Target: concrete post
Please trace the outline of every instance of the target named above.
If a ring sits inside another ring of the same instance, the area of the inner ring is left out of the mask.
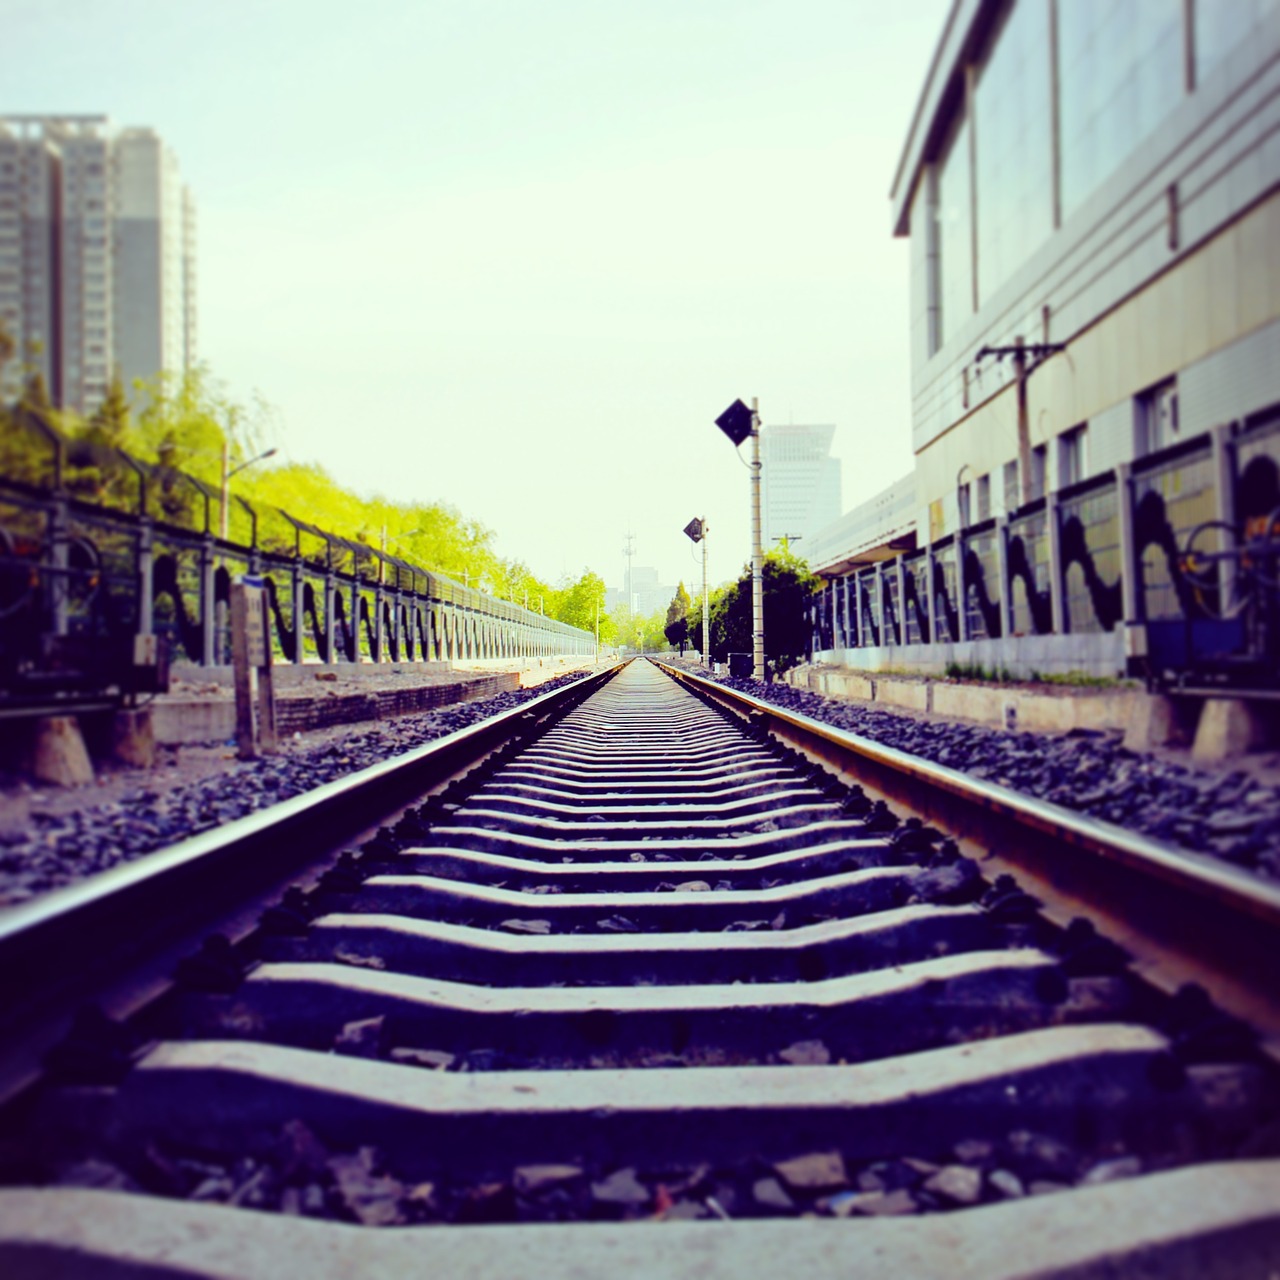
[[[1126,658],[1146,657],[1145,609],[1142,593],[1142,565],[1136,542],[1135,519],[1131,463],[1120,463],[1115,469],[1122,599],[1122,625],[1124,629],[1124,650]]]
[[[889,604],[885,587],[885,578],[883,562],[877,562],[875,569],[876,588],[881,647],[887,647],[891,644],[890,619],[890,613]]]
[[[854,601],[860,647],[867,647],[867,642],[864,638],[864,610],[863,589],[860,570],[855,569],[853,576],[853,585]]]
[[[326,660],[331,663],[337,661],[337,656],[335,651],[336,631],[336,616],[337,584],[332,574],[327,574],[325,579],[324,598],[324,613]]]
[[[1224,524],[1234,529],[1237,524],[1236,499],[1236,453],[1234,439],[1234,424],[1222,424],[1212,429],[1212,463],[1216,505],[1216,518]],[[1237,564],[1224,558],[1218,565],[1219,596],[1223,612],[1232,606],[1236,598]]]
[[[154,618],[154,536],[152,522],[148,516],[140,519],[137,537],[137,571],[139,584],[137,630],[139,635],[147,636],[153,634]]]
[[[350,640],[348,656],[350,661],[358,663],[360,661],[361,653],[360,604],[361,599],[358,561],[353,560],[353,578],[350,597]]]
[[[299,665],[303,662],[305,651],[304,642],[305,612],[303,604],[305,591],[305,582],[301,564],[295,562],[291,572],[291,623],[295,639],[295,645],[293,661]]]
[[[897,593],[899,624],[899,640],[901,644],[907,645],[909,636],[907,618],[906,593],[906,573],[903,555],[899,554],[895,559],[894,570],[897,587]]]
[[[1061,547],[1061,525],[1059,501],[1056,491],[1046,494],[1045,518],[1048,543],[1049,577],[1051,604],[1051,630],[1054,635],[1064,635],[1068,629]]]
[[[201,607],[200,614],[202,641],[202,665],[208,667],[216,664],[218,656],[215,651],[216,639],[216,613],[214,543],[211,535],[206,534],[202,540],[199,563]]]
[[[69,516],[67,499],[61,494],[53,499],[49,520],[50,561],[52,571],[50,575],[51,596],[50,603],[54,635],[65,636],[69,631],[70,564],[69,547]]]
[[[1007,515],[1001,515],[996,519],[995,532],[999,614],[1002,637],[1010,637],[1014,632],[1013,614],[1013,597],[1009,571],[1009,521]]]
[[[1117,496],[1119,547],[1121,567],[1122,611],[1124,624],[1128,626],[1140,625],[1145,620],[1141,589],[1142,576],[1140,559],[1136,543],[1131,463],[1120,463],[1115,469]]]
[[[934,571],[935,567],[932,543],[925,546],[924,560],[927,603],[927,612],[929,624],[930,643],[938,644],[937,608],[936,593],[934,587]]]

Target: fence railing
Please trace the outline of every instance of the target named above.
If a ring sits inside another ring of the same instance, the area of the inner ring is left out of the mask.
[[[22,441],[9,432],[0,444],[0,696],[16,687],[58,683],[59,673],[102,681],[103,665],[126,670],[158,651],[151,637],[163,638],[162,651],[207,667],[229,661],[229,586],[240,575],[260,577],[268,594],[273,652],[280,662],[430,662],[591,654],[596,649],[593,634],[459,583],[404,559],[289,515],[236,498],[225,539],[216,534],[219,493],[175,469],[144,464],[115,450],[84,446],[41,431]]]
[[[814,659],[842,651],[1008,640],[1031,636],[1103,635],[1123,630],[1127,670],[1154,678],[1191,666],[1234,664],[1254,681],[1280,683],[1280,414],[1223,427],[1046,495],[1004,516],[963,528],[932,543],[830,580],[819,594],[812,612]],[[841,629],[828,620],[844,616],[852,622]]]

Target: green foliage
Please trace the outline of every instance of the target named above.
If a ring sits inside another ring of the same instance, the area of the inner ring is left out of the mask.
[[[682,581],[667,609],[664,634],[668,643],[679,648],[679,652],[683,654],[689,638],[689,623],[688,614],[691,607],[691,599]]]
[[[53,485],[55,444],[64,446],[64,481],[72,492],[91,501],[137,510],[141,477],[123,455],[138,459],[147,473],[148,510],[155,518],[202,531],[206,517],[217,531],[224,464],[232,475],[227,530],[231,540],[249,544],[254,523],[240,498],[256,512],[258,545],[263,549],[325,563],[331,554],[335,568],[377,574],[376,550],[592,632],[598,614],[602,644],[618,634],[614,621],[604,612],[605,582],[590,570],[552,587],[521,561],[497,554],[492,530],[443,501],[398,504],[378,495],[364,496],[344,487],[321,466],[306,463],[262,464],[236,471],[263,453],[272,434],[274,410],[259,397],[246,406],[235,402],[205,368],[137,383],[133,407],[118,377],[114,379],[102,404],[88,420],[54,409],[39,372],[30,372],[18,403],[0,407],[0,475],[47,487]],[[325,538],[296,528],[284,514],[370,549],[330,551]],[[661,620],[642,620],[636,635],[652,647],[661,647]],[[13,343],[0,327],[0,374],[13,353]]]
[[[553,607],[547,611],[563,622],[593,633],[599,620],[602,643],[612,639],[612,622],[604,608],[606,593],[605,583],[598,575],[585,568],[582,574],[576,581],[565,581],[553,593]]]
[[[610,613],[614,629],[613,638],[619,646],[642,652],[663,652],[669,647],[665,633],[666,621],[666,611],[660,608],[648,616],[635,613],[625,604],[620,604]]]
[[[1110,677],[1095,676],[1084,672],[1074,671],[1059,673],[1043,673],[1032,670],[1028,678],[1031,683],[1043,683],[1069,687],[1092,688],[1106,688],[1135,687],[1137,682]]]
[[[777,674],[792,668],[808,654],[809,639],[806,606],[819,580],[809,572],[806,562],[783,545],[765,555],[762,568],[765,650],[765,659]],[[752,652],[752,576],[750,566],[746,566],[739,579],[713,593],[710,606],[711,658],[723,663],[730,652]],[[701,642],[701,609],[700,602],[691,630],[699,647]]]
[[[33,368],[26,376],[20,397],[7,413],[0,439],[0,474],[33,485],[50,485],[53,481],[57,439],[60,435],[58,416],[52,404],[42,374]]]
[[[994,683],[1011,683],[1020,678],[1006,668],[987,668],[977,663],[962,663],[951,661],[946,664],[944,672],[948,679],[970,680]]]

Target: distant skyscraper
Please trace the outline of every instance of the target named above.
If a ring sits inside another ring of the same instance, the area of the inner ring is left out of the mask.
[[[195,363],[195,263],[194,210],[189,191],[181,185],[174,154],[150,128],[113,129],[104,116],[0,116],[0,319],[17,343],[17,357],[5,371],[3,394],[13,396],[26,366],[39,369],[56,404],[89,413],[101,400],[117,370],[127,386],[165,370],[181,372]]]
[[[841,463],[829,455],[835,429],[833,425],[803,426],[769,426],[761,428],[762,484],[762,539],[766,551],[783,538],[806,539],[841,515]],[[798,555],[804,555],[804,546],[794,548]]]

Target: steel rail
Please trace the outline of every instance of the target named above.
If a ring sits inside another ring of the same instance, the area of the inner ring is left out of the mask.
[[[1203,986],[1223,1010],[1249,1024],[1258,1033],[1262,1049],[1280,1061],[1280,887],[1226,864],[923,759],[779,707],[669,664],[657,663],[677,681],[737,715],[767,728],[774,738],[877,794],[893,807],[943,828],[992,875],[1010,873],[1022,889],[1041,900],[1048,918],[1061,925],[1080,915],[1132,954],[1134,971],[1162,990],[1173,991],[1190,981]]]
[[[316,879],[340,851],[370,835],[391,816],[462,775],[511,740],[528,736],[549,720],[559,718],[614,676],[621,667],[614,666],[378,764],[0,913],[0,1103],[9,1100],[36,1077],[41,1054],[63,1036],[77,1007],[91,1001],[115,1018],[127,1017],[169,985],[174,964],[211,932],[241,938],[253,928],[262,909],[288,885]]]

